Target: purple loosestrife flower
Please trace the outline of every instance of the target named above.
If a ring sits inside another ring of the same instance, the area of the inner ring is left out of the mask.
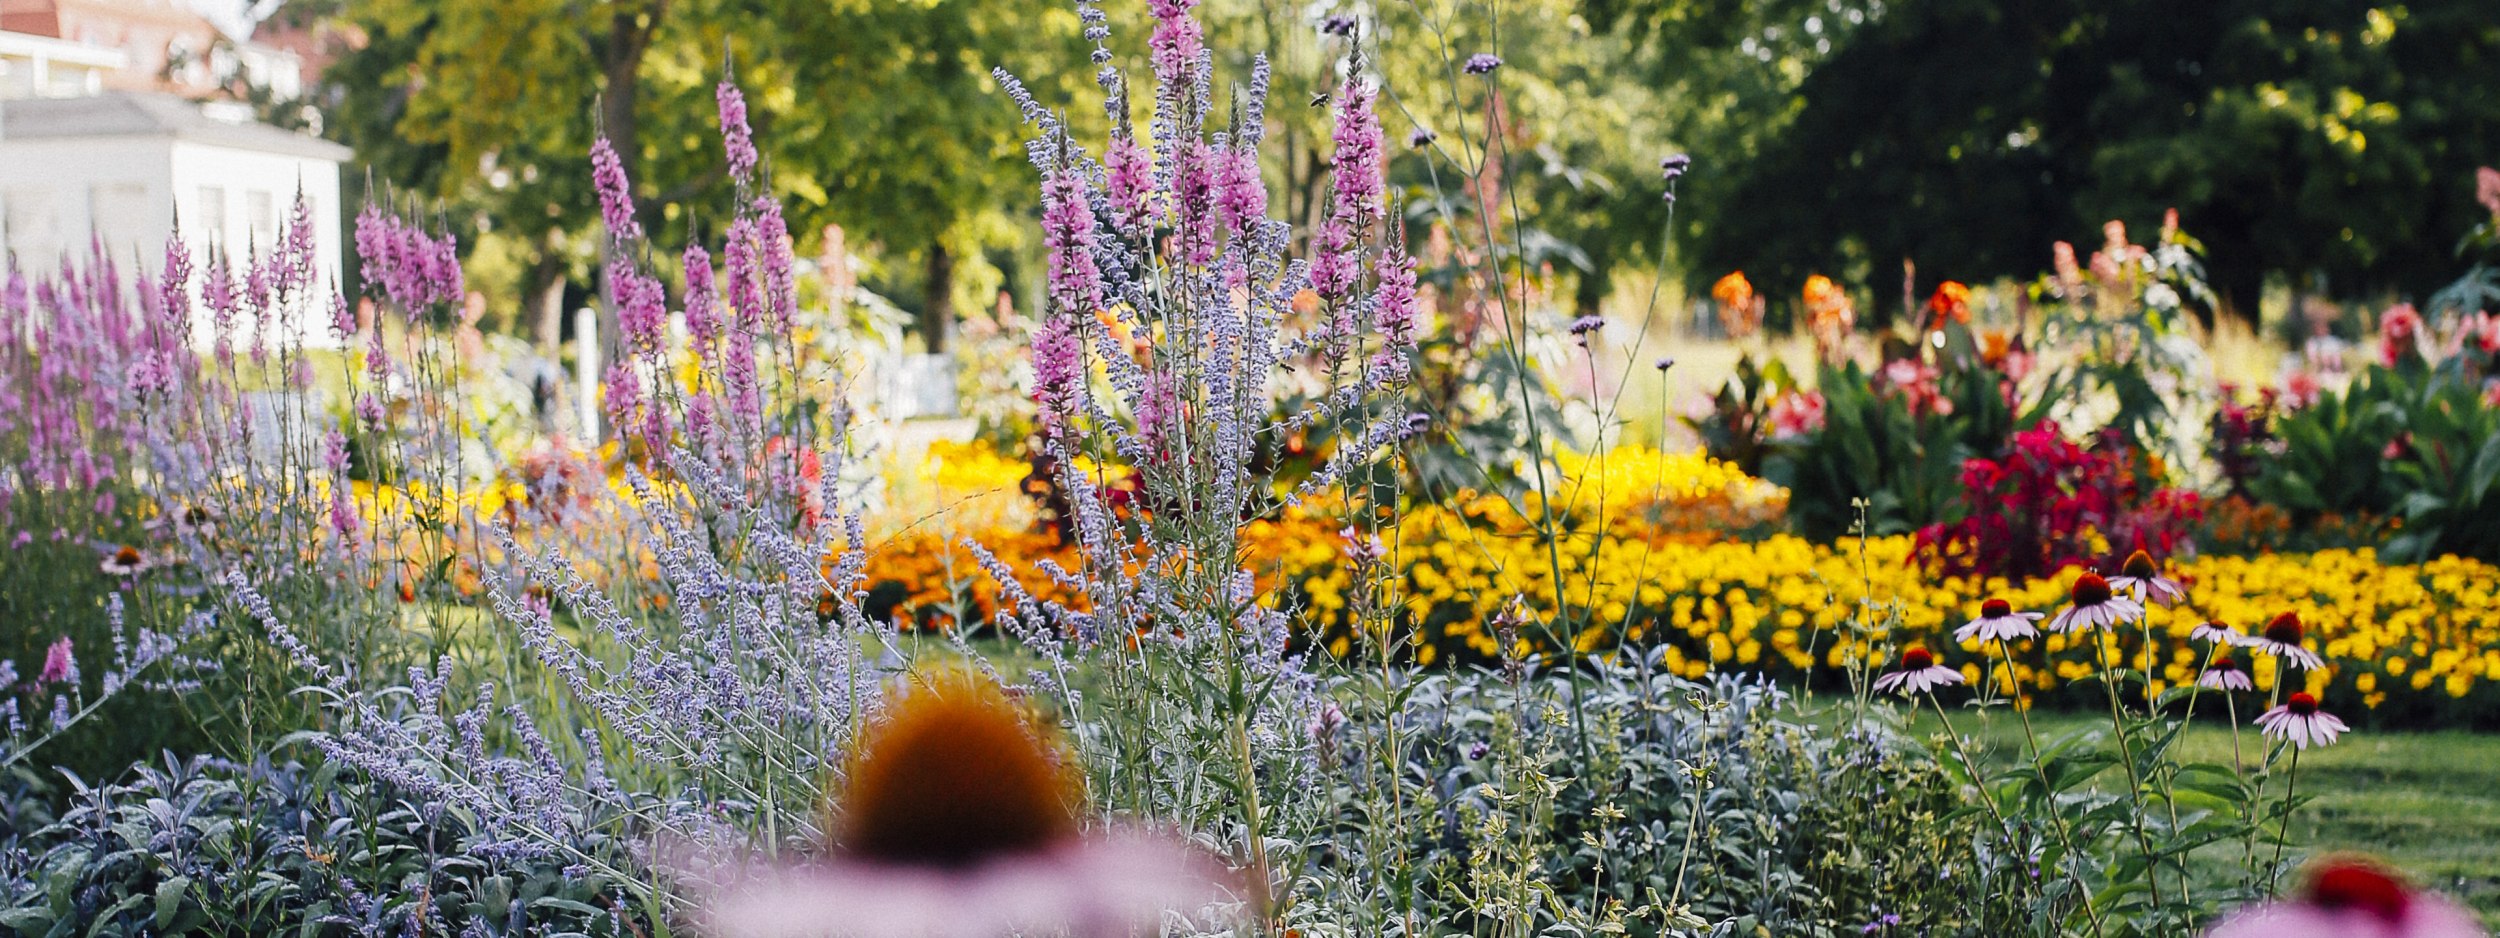
[[[1045,429],[1056,432],[1067,428],[1068,423],[1080,409],[1084,398],[1085,360],[1075,312],[1054,306],[1046,315],[1034,338],[1033,357],[1035,396],[1040,405]]]
[[[639,427],[637,420],[642,402],[642,391],[638,373],[627,361],[617,361],[608,365],[603,382],[605,393],[603,405],[611,427],[620,434],[633,431]]]
[[[1337,111],[1332,132],[1335,211],[1358,228],[1379,216],[1385,184],[1384,171],[1385,150],[1384,133],[1374,109],[1377,89],[1358,75],[1348,77],[1339,90]]]
[[[700,244],[689,244],[684,251],[682,261],[685,280],[684,309],[688,333],[699,358],[709,360],[716,354],[723,327],[719,308],[711,256]]]
[[[1094,219],[1088,205],[1081,173],[1071,166],[1054,171],[1044,183],[1043,239],[1046,248],[1049,289],[1055,312],[1067,312],[1074,315],[1090,315],[1102,305],[1101,275],[1094,258]]]
[[[666,320],[665,300],[661,285],[655,280],[640,273],[627,258],[620,254],[610,259],[606,275],[615,297],[619,327],[626,347],[634,353],[647,359],[656,358],[662,350]]]
[[[1174,222],[1184,264],[1195,267],[1205,267],[1214,262],[1217,242],[1216,219],[1213,211],[1219,155],[1206,141],[1194,139],[1182,144],[1179,149],[1180,165],[1174,179]]]
[[[1358,275],[1357,262],[1354,252],[1354,234],[1352,228],[1339,218],[1331,218],[1323,221],[1314,237],[1314,255],[1310,264],[1310,284],[1313,290],[1325,297],[1340,298],[1350,295],[1357,284]]]
[[[1131,135],[1124,132],[1113,138],[1105,158],[1105,188],[1123,233],[1133,238],[1142,239],[1146,233],[1141,229],[1152,220],[1155,211],[1153,170],[1148,150]]]
[[[786,334],[790,329],[795,311],[796,291],[792,245],[779,203],[769,198],[758,198],[754,203],[756,210],[756,231],[763,276],[762,295],[768,315],[768,320],[776,334]]]
[[[1463,72],[1470,75],[1486,75],[1499,68],[1503,63],[1502,59],[1492,53],[1477,53],[1466,60],[1462,68]]]
[[[1217,151],[1215,203],[1223,226],[1243,238],[1265,218],[1268,198],[1255,150],[1244,146]]]
[[[48,647],[43,665],[34,681],[37,686],[57,684],[76,684],[79,680],[79,674],[74,657],[72,638],[63,636]]]
[[[1157,22],[1148,41],[1154,71],[1160,83],[1170,88],[1181,88],[1190,84],[1196,63],[1203,51],[1201,28],[1191,14],[1198,0],[1148,0],[1149,11]]]
[[[591,152],[594,185],[600,202],[603,218],[612,238],[618,242],[642,238],[642,230],[634,214],[630,192],[630,184],[620,159],[609,140],[603,134],[594,141]]]
[[[742,184],[747,183],[760,160],[749,126],[746,103],[741,89],[725,77],[716,87],[716,99],[728,166],[733,179]]]

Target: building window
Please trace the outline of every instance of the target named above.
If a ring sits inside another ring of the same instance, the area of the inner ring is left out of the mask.
[[[226,234],[227,212],[225,189],[220,186],[201,186],[199,190],[199,231],[213,242],[224,240]]]
[[[266,190],[251,190],[246,193],[246,205],[249,240],[256,245],[266,246],[274,241],[277,229],[277,220],[273,194]]]

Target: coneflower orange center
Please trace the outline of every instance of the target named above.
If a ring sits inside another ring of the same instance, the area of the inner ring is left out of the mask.
[[[2078,606],[2092,606],[2107,603],[2112,597],[2110,586],[2104,578],[2097,574],[2087,572],[2082,575],[2073,586],[2071,595],[2073,603]]]
[[[2264,634],[2267,639],[2285,645],[2298,645],[2302,640],[2304,634],[2302,624],[2295,613],[2286,612],[2277,616],[2266,626]]]
[[[2140,579],[2149,579],[2158,576],[2159,569],[2147,552],[2139,549],[2133,552],[2125,561],[2122,568],[2123,576]]]
[[[2340,861],[2327,863],[2311,875],[2308,892],[2312,903],[2330,909],[2348,909],[2364,911],[2392,925],[2403,922],[2411,897],[2406,886],[2383,870],[2362,862]]]
[[[2225,672],[2230,672],[2238,670],[2239,666],[2234,659],[2226,656],[2219,658],[2212,663],[2210,670]]]
[[[1078,785],[1066,759],[1053,752],[1021,709],[986,680],[961,676],[910,692],[864,734],[851,761],[846,787],[832,822],[843,852],[871,861],[955,868],[968,867],[1005,856],[1044,850],[1076,836]]]
[[[1905,651],[1902,656],[1901,663],[1903,670],[1921,670],[1934,666],[1934,659],[1932,653],[1922,648],[1913,648]]]
[[[1999,598],[1991,598],[1983,603],[1981,612],[1984,618],[2002,618],[2010,615],[2012,611],[2009,601]]]
[[[142,556],[135,548],[128,546],[123,546],[115,553],[114,558],[117,563],[125,566],[138,564]]]
[[[2290,713],[2300,716],[2307,716],[2315,714],[2318,710],[2317,699],[2312,695],[2305,692],[2296,692],[2290,696],[2285,705]]]

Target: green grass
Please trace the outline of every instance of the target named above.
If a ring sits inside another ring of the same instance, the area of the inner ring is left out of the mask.
[[[2337,745],[2304,753],[2299,766],[2299,791],[2319,796],[2293,818],[2293,850],[2349,850],[2369,853],[2391,861],[2419,881],[2451,895],[2479,912],[2489,924],[2500,925],[2500,735],[2455,731],[2421,732],[2362,731],[2346,736]],[[2027,755],[2021,724],[2012,712],[1998,708],[1984,713],[1954,713],[1954,726],[1984,744],[1974,755],[1984,762],[2019,764]],[[2231,734],[2221,725],[2198,725],[2182,735],[2179,757],[2187,761],[2229,765],[2232,760]],[[2091,727],[2107,728],[2107,718],[2075,713],[2034,713],[2032,722],[2045,740]],[[2252,764],[2263,755],[2259,738],[2250,732],[2242,737],[2243,752]],[[1914,728],[1921,734],[1936,731],[1934,714],[1922,712]],[[2281,794],[2281,777],[2270,782],[2269,792]]]

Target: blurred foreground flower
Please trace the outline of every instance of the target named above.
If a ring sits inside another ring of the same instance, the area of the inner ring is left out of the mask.
[[[2209,938],[2482,938],[2487,934],[2469,913],[2438,895],[2415,890],[2375,860],[2349,856],[2328,856],[2311,865],[2299,898],[2252,907],[2226,918],[2207,933]]]
[[[840,798],[826,809],[835,844],[820,857],[797,864],[754,859],[694,872],[712,890],[702,898],[704,934],[726,938],[833,936],[848,938],[978,938],[1023,933],[1117,936],[1149,931],[1166,910],[1194,910],[1225,897],[1228,874],[1212,858],[1185,846],[1139,833],[1086,834],[1076,808],[1084,798],[1074,756],[1047,741],[1040,726],[993,684],[975,676],[940,677],[903,695],[858,741]]]

